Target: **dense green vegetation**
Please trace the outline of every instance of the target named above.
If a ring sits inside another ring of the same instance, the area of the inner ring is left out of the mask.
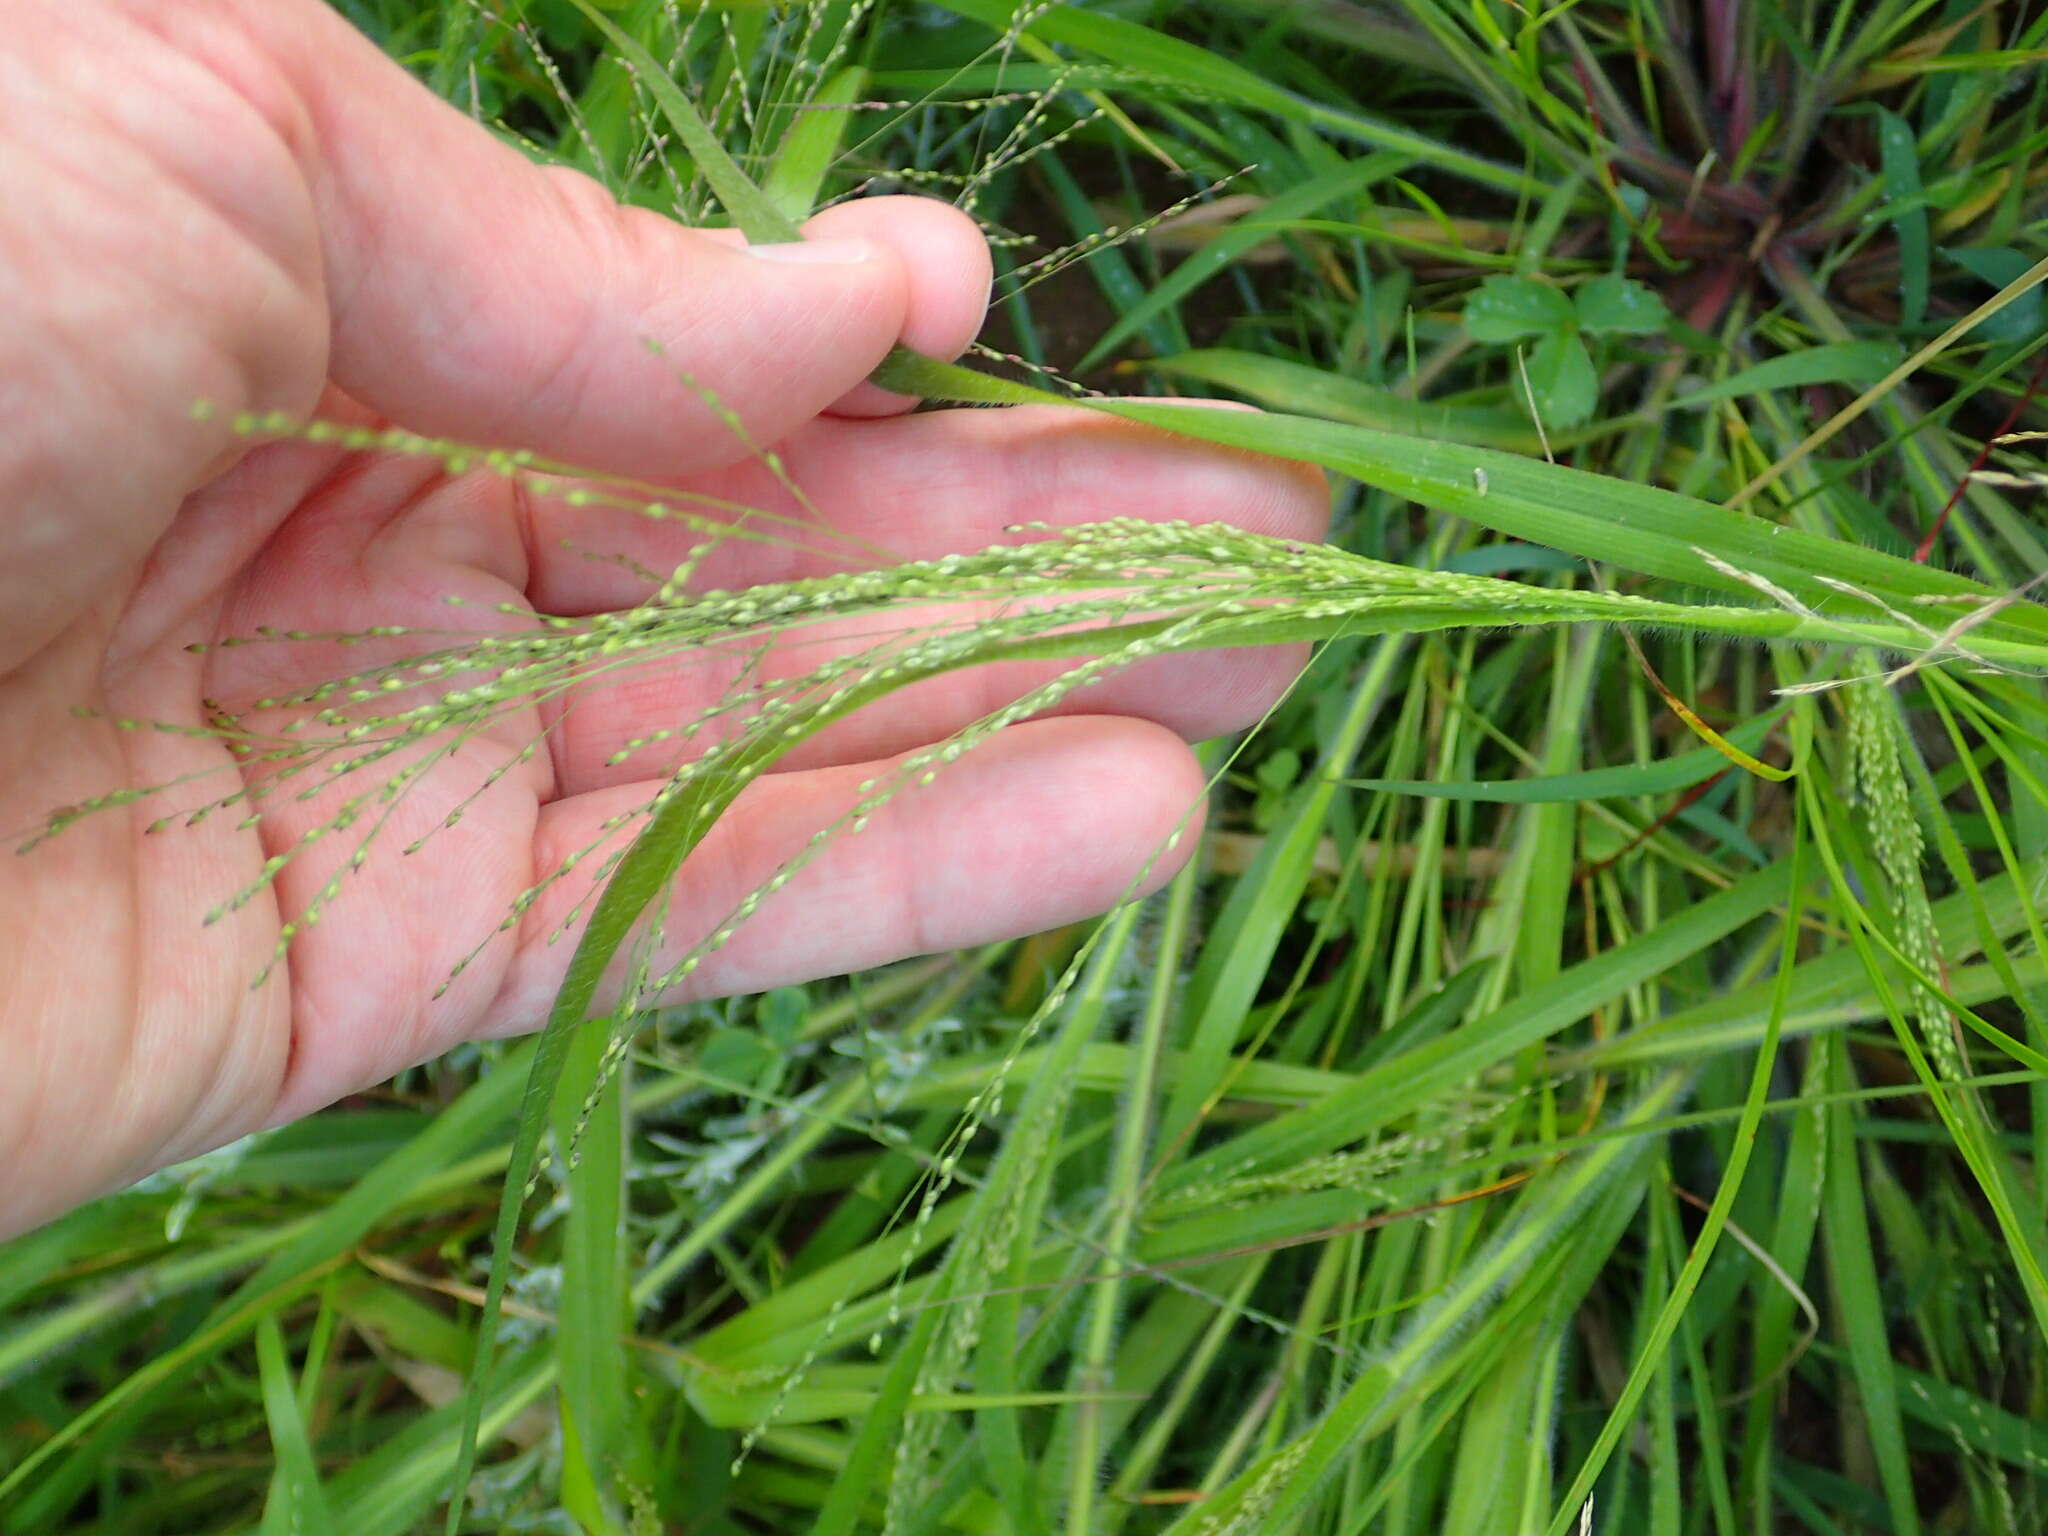
[[[662,609],[651,656],[797,621],[973,593],[1049,594],[1120,629],[1087,642],[1109,665],[1164,648],[1313,637],[1308,673],[1259,732],[1207,752],[1218,784],[1202,857],[1162,894],[1081,929],[757,997],[574,1028],[588,1000],[567,994],[545,1039],[463,1050],[372,1095],[174,1171],[0,1249],[0,1530],[405,1532],[438,1528],[476,1428],[463,1530],[1104,1534],[2016,1532],[2048,1528],[2048,687],[2048,618],[2023,588],[2048,565],[2028,444],[2042,307],[2045,18],[1999,5],[1266,3],[686,5],[356,0],[343,8],[451,99],[637,202],[758,230],[878,185],[952,197],[988,224],[1003,273],[983,377],[898,365],[939,395],[997,401],[1042,388],[1335,471],[1333,552],[1128,525],[958,564]],[[762,695],[621,866],[658,876],[775,749],[914,671],[1081,647],[1024,609],[973,634],[904,630],[850,674]],[[1093,392],[1235,396],[1268,418],[1105,405]],[[547,665],[573,670],[605,636],[567,625]],[[638,909],[619,896],[597,926],[624,944]],[[482,641],[467,661],[487,690],[506,658]]]

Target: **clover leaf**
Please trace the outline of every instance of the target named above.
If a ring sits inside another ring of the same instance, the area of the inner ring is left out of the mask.
[[[1543,335],[1526,357],[1528,389],[1540,406],[1545,425],[1565,427],[1579,424],[1590,416],[1597,401],[1598,380],[1593,361],[1584,342],[1572,331],[1558,330]]]
[[[1522,356],[1532,402],[1547,426],[1569,427],[1584,421],[1597,405],[1598,376],[1584,337],[1590,335],[1648,335],[1663,332],[1670,320],[1662,298],[1641,283],[1615,274],[1588,279],[1572,297],[1556,286],[1525,276],[1490,276],[1467,301],[1463,317],[1467,333],[1476,341],[1495,344],[1535,340]]]
[[[1529,278],[1496,276],[1488,278],[1468,300],[1464,312],[1465,328],[1479,342],[1498,343],[1559,331],[1574,324],[1573,302],[1558,288]]]
[[[1653,335],[1663,332],[1671,319],[1663,301],[1654,291],[1636,280],[1614,275],[1603,275],[1590,280],[1578,288],[1573,305],[1580,331],[1591,334]]]

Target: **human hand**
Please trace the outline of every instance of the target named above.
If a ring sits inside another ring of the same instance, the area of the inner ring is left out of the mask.
[[[986,301],[988,256],[969,221],[931,201],[875,198],[820,214],[802,247],[758,250],[618,205],[593,181],[534,165],[425,91],[315,0],[0,1],[11,42],[0,72],[0,830],[33,830],[55,807],[194,774],[209,798],[236,762],[206,735],[120,730],[123,716],[201,728],[211,699],[233,709],[348,669],[348,657],[321,643],[190,651],[188,645],[263,627],[342,633],[390,623],[446,628],[453,596],[478,611],[599,612],[645,596],[623,569],[585,560],[565,540],[672,567],[691,536],[659,523],[605,529],[498,476],[297,441],[247,449],[225,423],[240,410],[332,415],[493,444],[789,511],[791,496],[677,374],[685,369],[778,454],[828,524],[909,558],[986,546],[1011,522],[1161,515],[1313,537],[1325,511],[1319,477],[1080,413],[1036,409],[915,415],[862,381],[894,343],[949,357],[971,340]],[[682,666],[504,720],[436,765],[397,806],[387,842],[410,843],[500,769],[503,776],[413,857],[372,858],[265,985],[252,989],[282,930],[348,856],[346,839],[312,846],[261,896],[202,931],[198,917],[322,819],[322,803],[271,798],[250,827],[228,816],[151,838],[151,805],[101,811],[0,867],[0,1236],[164,1164],[309,1111],[467,1039],[537,1027],[573,944],[544,942],[588,889],[564,883],[434,995],[522,891],[617,811],[646,801],[663,764],[645,755],[607,767],[620,743],[714,704],[732,675]],[[1298,657],[1252,652],[1156,660],[1088,692],[1089,711],[1012,728],[827,852],[692,978],[693,995],[751,990],[1043,928],[1089,914],[1178,865],[1159,848],[1202,791],[1185,739],[1242,727],[1278,695]],[[857,794],[880,760],[946,734],[1045,674],[1007,666],[921,684],[817,737],[750,789],[683,868],[666,926],[680,943],[700,935]],[[803,574],[785,548],[729,544],[701,575],[724,587]]]

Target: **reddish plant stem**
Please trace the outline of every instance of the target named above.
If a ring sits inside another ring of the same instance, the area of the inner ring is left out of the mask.
[[[1983,467],[1996,443],[2010,431],[2034,399],[2048,376],[2048,353],[2044,353],[2019,400],[2015,403],[1995,432],[1989,436],[1958,482],[1933,524],[1928,530],[1913,555],[1914,562],[1925,564],[1949,517],[1965,492],[1972,477]]]
[[[1588,882],[1638,849],[1653,836],[1676,820],[1686,810],[1702,798],[1736,768],[1732,764],[1727,768],[1721,769],[1708,779],[1685,790],[1673,805],[1644,828],[1621,848],[1606,858],[1590,865],[1582,866],[1576,877],[1583,882]]]

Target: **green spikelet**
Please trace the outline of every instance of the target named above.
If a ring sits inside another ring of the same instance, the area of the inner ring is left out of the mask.
[[[1875,679],[1858,682],[1844,690],[1848,737],[1855,778],[1872,844],[1887,881],[1892,918],[1899,950],[1923,976],[1940,976],[1942,964],[1931,905],[1922,876],[1924,843],[1920,825],[1913,811],[1901,758],[1901,725],[1891,691]],[[1913,985],[1913,1014],[1932,1062],[1947,1081],[1958,1081],[1966,1074],[1948,1010],[1934,991],[1916,981]],[[1875,658],[1867,655],[1860,660],[1861,670],[1876,671]]]

